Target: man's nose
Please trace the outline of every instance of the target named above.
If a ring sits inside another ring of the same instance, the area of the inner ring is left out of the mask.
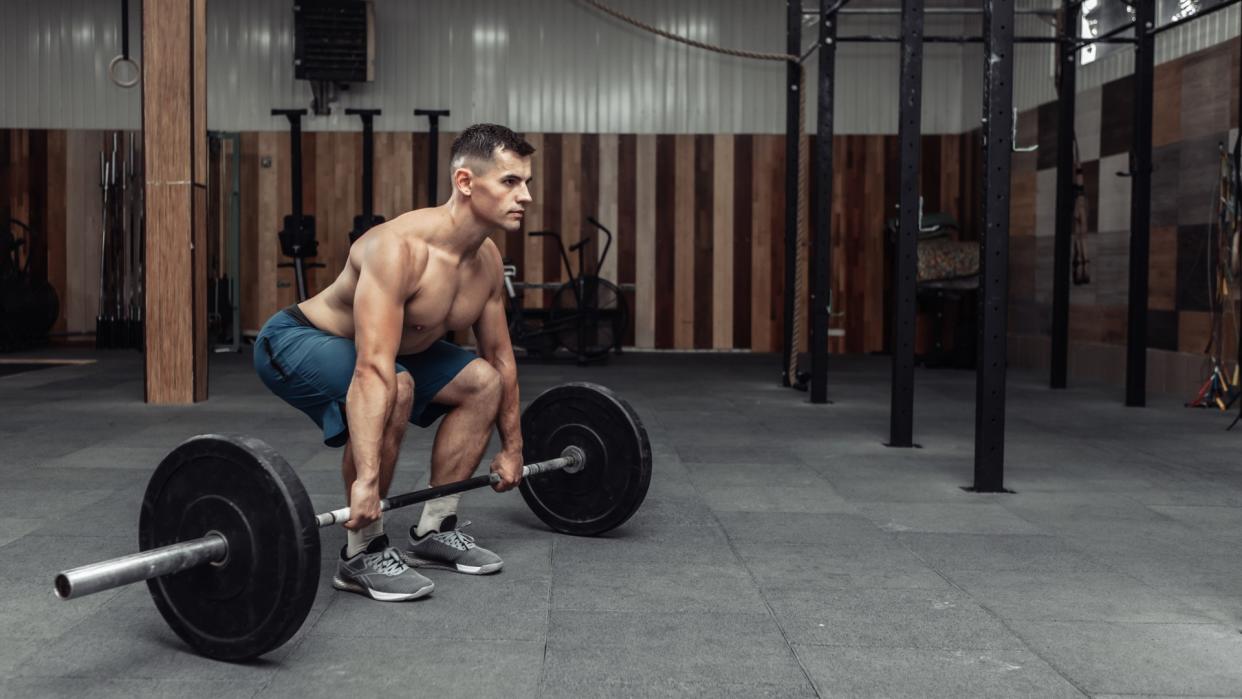
[[[518,193],[518,202],[524,204],[529,203],[533,201],[529,188],[525,185],[522,185]]]

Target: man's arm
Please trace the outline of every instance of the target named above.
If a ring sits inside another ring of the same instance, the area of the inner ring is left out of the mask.
[[[474,326],[480,356],[497,370],[501,378],[502,395],[496,422],[502,445],[501,453],[493,460],[491,471],[501,474],[502,482],[496,486],[496,490],[503,491],[514,487],[520,479],[523,447],[520,425],[520,402],[517,369],[508,329],[503,296],[503,269],[499,252],[493,249],[488,264],[489,276],[494,274],[496,283],[479,319]]]
[[[404,305],[415,265],[406,243],[392,238],[377,238],[364,249],[353,306],[357,358],[351,383],[347,393],[347,420],[356,475],[350,494],[351,516],[345,527],[359,530],[380,516],[378,480],[383,433],[396,399],[396,358],[402,334]]]

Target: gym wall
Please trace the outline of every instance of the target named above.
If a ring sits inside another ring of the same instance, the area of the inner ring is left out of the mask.
[[[1150,391],[1192,396],[1202,381],[1203,353],[1209,339],[1207,235],[1219,183],[1219,142],[1232,147],[1238,123],[1239,43],[1237,39],[1156,66],[1154,84],[1153,149],[1148,336],[1148,386]],[[1130,180],[1116,175],[1127,170],[1131,140],[1131,87],[1128,75],[1078,93],[1076,127],[1089,204],[1087,247],[1091,274],[1090,284],[1070,286],[1070,375],[1124,384],[1130,207]],[[1040,142],[1039,153],[1014,157],[1010,251],[1010,358],[1017,366],[1044,367],[1048,365],[1055,210],[1056,102],[1020,113],[1019,142]],[[1236,356],[1236,329],[1228,330],[1225,356]]]
[[[770,135],[527,134],[536,145],[534,197],[524,230],[554,229],[577,241],[585,214],[595,214],[619,235],[603,273],[622,283],[633,284],[634,329],[627,341],[641,347],[775,350],[781,336],[784,138]],[[64,309],[56,332],[92,332],[97,309],[99,228],[98,153],[107,137],[103,131],[0,130],[0,209],[7,203],[15,217],[47,221],[48,277],[60,293]],[[888,267],[883,232],[886,202],[896,201],[896,136],[857,135],[836,137],[834,288],[834,324],[846,334],[831,341],[832,351],[865,352],[884,350]],[[288,134],[250,131],[241,135],[242,328],[255,331],[268,316],[294,299],[291,271],[275,266],[281,262],[276,233],[291,204]],[[323,288],[344,263],[353,216],[360,211],[361,134],[344,131],[303,134],[304,207],[316,217],[323,269],[310,272],[311,288]],[[952,212],[971,231],[977,214],[974,161],[978,145],[967,135],[924,136],[923,180],[928,209]],[[377,133],[374,209],[386,216],[425,204],[426,133]],[[495,241],[529,281],[554,281],[564,277],[553,248],[522,234]],[[447,154],[454,133],[440,134],[441,172],[448,173]],[[438,190],[448,193],[447,175]],[[47,159],[30,157],[47,149]]]

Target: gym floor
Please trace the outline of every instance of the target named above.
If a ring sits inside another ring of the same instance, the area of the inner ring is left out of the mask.
[[[183,438],[202,432],[242,432],[267,440],[295,466],[319,511],[342,505],[338,451],[320,446],[313,424],[269,394],[254,377],[247,354],[213,356],[210,402],[180,408],[143,405],[140,355],[113,351],[93,365],[58,367],[0,377],[1,479],[0,696],[331,696],[380,690],[420,696],[927,696],[1238,695],[1242,690],[1242,570],[1242,474],[1227,416],[1157,399],[1146,409],[1124,409],[1116,389],[1046,390],[1042,375],[1011,372],[1007,429],[1007,495],[976,495],[959,488],[972,482],[974,374],[955,370],[917,373],[916,451],[888,449],[888,359],[836,359],[831,374],[832,406],[811,406],[804,395],[775,387],[776,359],[761,355],[625,355],[602,367],[526,364],[520,370],[524,399],[557,382],[586,379],[612,386],[630,400],[644,421],[654,448],[654,473],[647,501],[631,522],[599,539],[551,534],[516,495],[475,491],[464,496],[462,513],[475,535],[507,561],[503,573],[479,578],[429,570],[438,587],[429,599],[388,605],[329,589],[332,561],[344,539],[341,529],[324,530],[323,571],[315,606],[297,637],[257,663],[229,666],[190,653],[162,621],[142,584],[63,603],[53,596],[51,580],[58,570],[133,551],[142,492],[151,468]],[[410,430],[393,489],[424,486],[431,433]],[[389,514],[389,533],[401,534],[417,514],[417,507]]]

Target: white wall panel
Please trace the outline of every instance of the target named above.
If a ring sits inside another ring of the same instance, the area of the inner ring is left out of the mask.
[[[478,121],[498,121],[526,131],[674,133],[709,132],[782,133],[784,126],[784,65],[718,55],[652,36],[572,0],[376,0],[376,81],[343,93],[333,115],[308,119],[308,130],[357,130],[360,122],[342,114],[347,106],[383,108],[377,130],[426,130],[426,120],[412,116],[414,107],[449,108],[454,113],[443,125],[450,130]],[[91,0],[0,1],[0,127],[98,129],[137,128],[140,117],[139,94],[110,84],[106,65],[120,51],[119,2]],[[292,78],[293,0],[208,0],[209,128],[221,130],[284,130],[285,121],[268,115],[273,107],[309,107],[310,87]],[[696,39],[741,49],[780,53],[785,42],[784,3],[779,0],[610,0],[614,6],[652,24]],[[840,44],[835,112],[837,133],[896,133],[897,44]],[[928,44],[925,51],[923,124],[925,133],[959,132],[979,126],[982,47]],[[1237,6],[1176,29],[1158,38],[1158,60],[1169,60],[1238,35]],[[1023,109],[1054,99],[1051,46],[1025,45],[1017,48],[1015,103]],[[1080,70],[1079,89],[1087,89],[1132,71],[1132,51],[1120,50]],[[841,34],[897,34],[896,16],[842,16]],[[927,34],[967,34],[979,31],[979,20],[928,15]],[[1052,29],[1035,17],[1020,17],[1018,34],[1048,34]],[[131,17],[131,51],[140,59],[138,0]],[[808,79],[808,125],[812,128],[817,84]],[[803,32],[808,45],[816,30],[810,19]],[[815,58],[806,63],[814,76]]]
[[[454,113],[443,125],[450,130],[478,121],[499,121],[527,131],[675,133],[698,132],[782,133],[784,126],[784,64],[722,56],[655,37],[570,0],[473,0],[468,2],[376,0],[376,81],[343,92],[331,116],[309,118],[308,130],[356,130],[359,122],[342,114],[346,106],[383,108],[379,130],[426,130],[426,120],[412,116],[415,107],[449,108]],[[137,128],[141,114],[137,91],[118,88],[107,81],[106,65],[119,51],[119,3],[88,0],[51,0],[35,3],[0,2],[0,85],[10,98],[0,102],[0,126],[24,128]],[[208,0],[209,128],[221,130],[284,130],[285,121],[269,116],[272,108],[309,106],[309,85],[292,78],[293,21],[291,0]],[[615,6],[645,21],[689,37],[734,48],[768,52],[784,51],[784,4],[778,0],[613,0]],[[890,133],[896,130],[897,45],[846,44],[839,49],[836,119],[838,133]],[[926,48],[924,124],[927,132],[956,131],[961,120],[961,48],[937,45]],[[842,32],[896,34],[896,18],[847,17]],[[929,30],[960,31],[960,20],[929,17]],[[132,52],[140,54],[138,6],[135,0],[132,19]],[[808,115],[813,115],[816,84],[808,80]],[[812,23],[804,31],[808,45],[815,30]]]

